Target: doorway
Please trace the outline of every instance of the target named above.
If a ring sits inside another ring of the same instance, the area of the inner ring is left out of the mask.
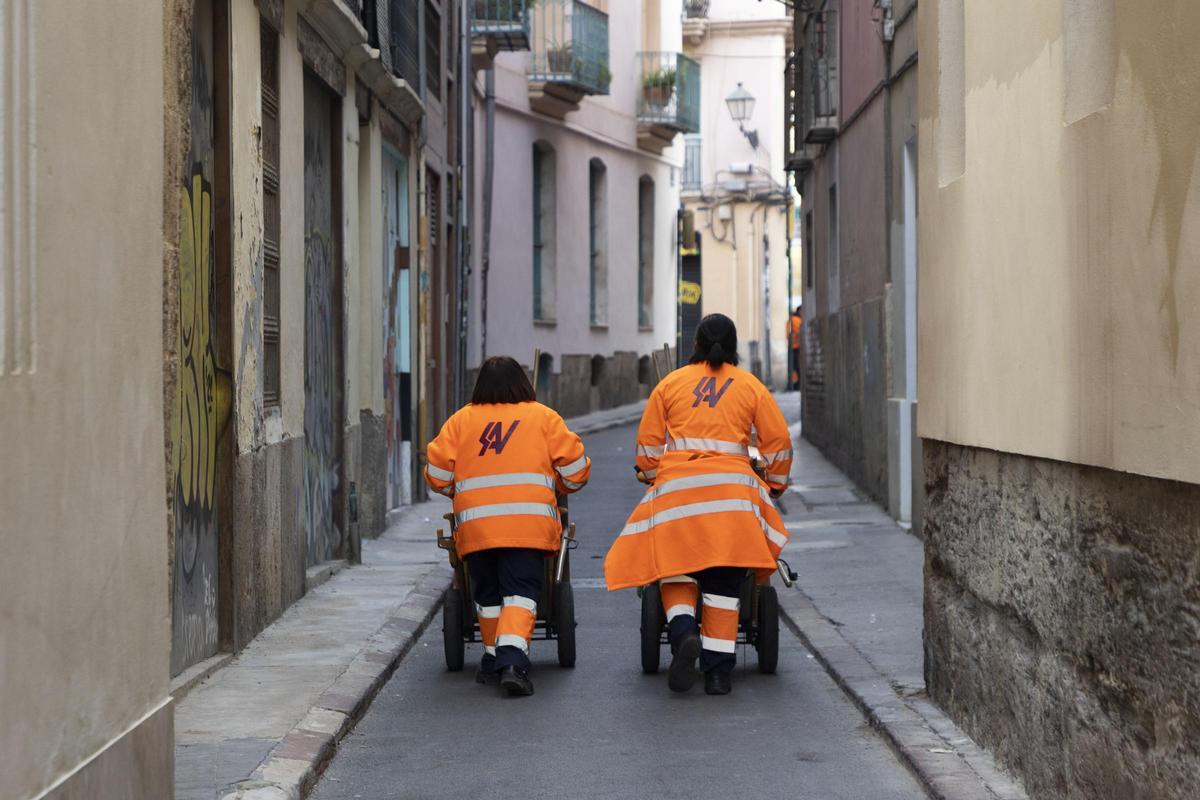
[[[384,206],[385,228],[383,278],[387,303],[384,322],[385,360],[384,366],[387,455],[387,509],[412,503],[412,342],[410,302],[411,259],[409,232],[408,160],[385,146],[383,160]]]
[[[340,195],[339,99],[317,78],[305,69],[304,86],[305,369],[304,446],[304,520],[306,536],[306,567],[339,557],[343,551],[340,513],[343,489],[342,295],[340,241],[339,237]]]

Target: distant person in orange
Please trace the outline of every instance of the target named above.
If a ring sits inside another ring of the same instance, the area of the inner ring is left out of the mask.
[[[713,314],[700,321],[690,364],[670,373],[653,389],[637,432],[636,463],[640,478],[652,484],[611,547],[604,566],[609,591],[659,582],[673,654],[667,682],[673,692],[686,692],[695,684],[697,656],[705,678],[705,692],[716,695],[729,694],[737,641],[740,586],[748,570],[756,570],[759,580],[767,580],[787,539],[785,524],[771,499],[786,490],[792,457],[789,428],[770,391],[752,374],[738,368],[737,339],[734,323],[725,315]],[[750,464],[751,428],[756,429],[764,475],[761,479]],[[702,624],[697,625],[697,602],[702,603]]]
[[[546,556],[561,547],[561,526],[555,492],[574,492],[586,485],[591,468],[580,437],[571,431],[555,411],[536,402],[534,389],[520,364],[509,356],[490,357],[481,366],[470,403],[450,417],[427,449],[426,481],[432,489],[454,499],[455,549],[468,566],[485,651],[475,677],[478,683],[501,685],[510,695],[533,695],[528,654],[544,575]]]
[[[802,306],[797,306],[789,318],[787,330],[789,347],[790,363],[790,376],[789,389],[798,391],[801,387],[801,357],[803,320],[801,312]]]

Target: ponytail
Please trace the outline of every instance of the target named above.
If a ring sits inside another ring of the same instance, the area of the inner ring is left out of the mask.
[[[714,342],[710,348],[708,353],[707,362],[710,368],[714,370],[719,369],[724,362],[724,353],[723,348],[720,342]]]
[[[724,364],[738,365],[736,326],[731,319],[721,314],[710,314],[702,319],[696,332],[694,353],[689,360],[690,364],[706,363],[711,370],[718,370]]]

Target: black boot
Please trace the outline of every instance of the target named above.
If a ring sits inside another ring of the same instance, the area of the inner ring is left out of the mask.
[[[671,691],[680,693],[689,691],[694,684],[697,676],[695,665],[701,650],[701,641],[699,635],[694,631],[688,631],[681,635],[675,644],[673,658],[668,673],[668,685]]]
[[[499,685],[500,679],[500,675],[498,671],[494,670],[485,670],[482,666],[478,666],[475,675],[475,682],[479,684],[492,686]]]
[[[731,691],[731,674],[728,672],[713,670],[705,673],[705,692],[709,695],[728,695]]]
[[[509,696],[530,696],[534,694],[534,687],[526,672],[519,671],[514,666],[506,666],[499,672],[499,682]]]

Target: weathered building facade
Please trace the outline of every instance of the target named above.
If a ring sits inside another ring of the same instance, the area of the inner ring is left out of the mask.
[[[923,491],[920,476],[920,444],[916,437],[917,137],[917,0],[814,0],[800,4],[795,16],[795,55],[788,74],[792,132],[788,162],[803,200],[801,221],[804,318],[803,433],[875,500],[886,503],[892,515],[919,528]]]
[[[675,341],[679,179],[682,150],[675,135],[691,128],[699,100],[698,69],[682,55],[679,1],[666,0],[642,3],[640,14],[622,4],[622,25],[610,25],[605,6],[580,0],[483,0],[475,5],[475,64],[482,69],[475,78],[473,274],[469,295],[469,363],[475,368],[486,355],[509,354],[531,367],[535,348],[540,348],[538,397],[567,415],[633,402],[646,395],[655,378],[648,353]]]
[[[681,352],[689,355],[696,325],[704,314],[724,313],[737,324],[742,363],[768,385],[780,389],[786,386],[789,360],[786,326],[789,313],[789,254],[787,217],[792,198],[786,187],[784,105],[776,101],[782,96],[793,21],[784,5],[777,3],[745,3],[738,0],[685,3],[684,37],[686,54],[701,66],[701,106],[698,130],[685,136],[683,196],[696,237],[686,242],[681,279],[699,286],[699,308],[689,309],[685,300]],[[752,97],[737,108],[747,119],[735,120],[725,99],[740,90]]]
[[[440,291],[454,291],[457,252],[436,249],[462,236],[458,224],[456,82],[462,7],[451,0],[166,0],[159,6],[117,2],[66,11],[23,0],[0,8],[0,210],[0,395],[5,537],[28,537],[35,565],[6,559],[2,595],[17,624],[5,625],[1,699],[22,726],[6,726],[0,782],[11,796],[169,798],[173,752],[171,697],[244,646],[300,596],[323,566],[357,558],[359,538],[380,533],[389,511],[415,499],[420,452],[461,365],[448,332]],[[75,109],[91,105],[89,135],[81,137]],[[60,501],[69,483],[79,502]]]
[[[1200,54],[1194,43],[1200,8],[1189,2],[1039,2],[995,3],[941,2],[924,5],[921,18],[920,434],[923,438],[927,487],[925,597],[926,680],[931,694],[1024,779],[1031,796],[1046,798],[1192,798],[1200,781],[1200,673],[1198,662],[1200,503],[1200,255]]]

